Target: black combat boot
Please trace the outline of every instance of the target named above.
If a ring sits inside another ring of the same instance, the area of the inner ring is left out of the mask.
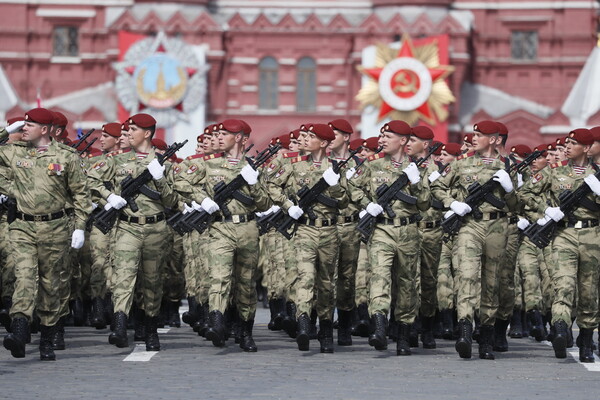
[[[412,354],[410,347],[410,333],[412,324],[408,324],[403,322],[397,322],[398,330],[398,336],[396,344],[396,352],[398,356],[407,356]]]
[[[180,328],[181,326],[181,322],[179,310],[180,305],[180,301],[170,301],[169,304],[168,320],[168,324],[171,328],[173,327]]]
[[[387,341],[386,334],[387,324],[387,320],[386,316],[380,313],[375,313],[371,319],[371,326],[373,331],[369,337],[369,345],[375,347],[376,350],[387,350]]]
[[[479,341],[480,333],[480,322],[479,315],[476,313],[475,312],[474,319],[474,326],[472,335],[472,339],[478,342]]]
[[[580,362],[591,363],[595,362],[594,357],[592,345],[593,333],[593,328],[580,328],[580,333],[579,337],[581,338],[581,344],[579,348],[579,358]]]
[[[98,329],[106,329],[106,324],[104,307],[104,303],[103,299],[99,297],[92,298],[92,310],[91,325]]]
[[[339,346],[352,346],[352,320],[353,310],[349,311],[339,310],[338,308],[338,328],[337,341]]]
[[[508,351],[507,330],[509,322],[508,320],[503,320],[496,317],[495,323],[493,327],[494,334],[493,339],[489,344],[493,345],[493,350],[499,352],[504,352]]]
[[[16,318],[12,320],[11,327],[11,333],[10,333],[4,337],[3,344],[6,349],[10,351],[12,356],[16,358],[25,358],[25,349],[29,326],[28,322],[26,318]]]
[[[241,344],[242,340],[242,334],[243,326],[242,321],[237,311],[235,316],[229,316],[233,318],[231,334],[234,338],[234,342],[237,344]]]
[[[481,325],[480,330],[481,335],[479,345],[479,359],[494,360],[495,358],[493,351],[494,347],[493,347],[495,332],[496,334],[496,327],[489,325]],[[504,331],[504,337],[506,337],[506,328]],[[508,325],[508,321],[506,321],[506,326]],[[498,321],[496,319],[496,324]]]
[[[555,336],[555,331],[554,326],[552,323],[552,315],[551,311],[547,311],[544,316],[544,320],[545,324],[547,323],[549,327],[549,331],[546,337],[546,341],[552,342]]]
[[[215,347],[223,347],[225,344],[225,323],[223,314],[219,310],[214,310],[209,312],[209,326],[205,333],[206,339],[211,341]]]
[[[145,341],[146,347],[146,351],[160,351],[160,344],[159,337],[157,332],[158,324],[158,317],[156,316],[153,317],[145,316],[144,322],[146,334]]]
[[[531,326],[529,333],[529,335],[534,337],[536,341],[540,342],[545,339],[544,334],[544,329],[541,314],[538,310],[528,310],[527,313],[527,317]]]
[[[412,324],[410,324],[410,330],[409,341],[410,347],[413,347],[418,348],[418,337],[421,330],[421,320],[419,316],[417,316]]]
[[[434,339],[442,339],[443,337],[443,324],[441,312],[438,309],[435,314],[433,328],[433,335]]]
[[[398,338],[398,325],[396,322],[394,314],[392,310],[388,323],[387,324],[387,335],[388,339],[394,342],[397,342]]]
[[[319,326],[318,339],[320,343],[320,353],[334,353],[333,336],[333,325],[331,320],[324,319],[320,319]]]
[[[314,340],[318,338],[317,327],[317,319],[318,317],[317,312],[315,308],[314,307],[311,311],[310,318],[311,324],[309,336],[310,335],[310,340]]]
[[[572,328],[575,318],[573,317],[570,324],[568,324],[567,335],[567,348],[572,348],[574,345],[573,333]]]
[[[458,320],[458,331],[459,336],[455,344],[455,348],[461,358],[471,358],[472,350],[472,345],[473,327],[471,322],[465,319]]]
[[[128,347],[127,326],[127,315],[121,311],[114,314],[115,326],[114,331],[110,333],[109,338],[109,343],[115,345],[116,347],[123,348]]]
[[[353,335],[364,337],[368,337],[370,330],[368,307],[367,303],[360,303],[357,308],[357,320],[353,328]]]
[[[291,301],[286,301],[286,314],[282,323],[283,330],[287,333],[290,338],[296,338],[297,328],[296,314],[297,312],[296,304]]]
[[[2,297],[2,307],[0,310],[0,325],[1,325],[8,331],[6,332],[10,332],[11,319],[10,318],[10,310],[12,306],[12,298],[10,297]]]
[[[254,323],[254,319],[246,321],[240,321],[241,330],[241,334],[240,347],[243,351],[248,352],[257,352],[257,347],[253,338],[252,334]]]
[[[277,307],[276,304],[276,299],[271,298],[268,303],[269,307],[270,315],[270,321],[269,321],[267,326],[269,330],[274,331],[275,331],[275,320],[274,322]]]
[[[442,309],[441,312],[443,328],[442,337],[446,340],[452,340],[454,333],[454,324],[453,313],[451,309]]]
[[[436,349],[436,344],[433,332],[434,325],[435,321],[435,317],[427,317],[423,316],[421,319],[421,340],[423,344],[423,349]]]
[[[85,316],[83,302],[81,298],[76,298],[70,301],[70,305],[71,311],[73,318],[73,322],[74,326],[84,326],[85,322]]]
[[[64,333],[65,335],[64,317],[61,317],[51,331],[53,335],[51,339],[53,350],[65,350],[66,346],[65,347]],[[41,324],[40,327],[41,330]]]
[[[298,347],[300,351],[309,351],[310,335],[311,323],[310,318],[305,312],[298,317],[297,322],[297,328],[298,330],[296,336],[296,340]]]
[[[146,342],[145,316],[145,311],[138,307],[133,310],[134,328],[134,342]]]
[[[87,298],[83,300],[84,321],[84,326],[93,326],[92,323],[92,316],[93,318],[92,311],[92,300]]]
[[[283,329],[283,322],[286,316],[286,310],[285,312],[286,302],[284,297],[275,300],[275,312],[273,317],[274,327],[274,331],[279,331]]]
[[[201,305],[201,310],[199,313],[199,317],[198,321],[194,327],[197,332],[199,336],[205,337],[206,331],[210,328],[209,311],[209,306],[208,302]]]
[[[40,358],[41,361],[54,361],[56,358],[53,347],[52,340],[56,326],[50,327],[42,325],[40,327],[40,340],[39,344]]]
[[[196,300],[195,296],[188,296],[187,301],[188,299],[188,311],[186,311],[182,314],[182,318],[183,322],[193,327],[196,322],[197,322],[198,318],[198,304]]]
[[[565,321],[560,320],[554,323],[555,335],[552,345],[555,353],[555,358],[566,358],[567,354],[566,349],[567,349],[568,333],[568,327]]]
[[[112,294],[109,292],[107,292],[104,298],[104,306],[105,316],[104,314],[105,321],[109,326],[110,330],[113,330],[114,326],[114,305],[112,301]]]

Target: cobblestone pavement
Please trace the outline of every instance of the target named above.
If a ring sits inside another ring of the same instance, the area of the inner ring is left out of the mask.
[[[600,359],[588,366],[576,362],[576,347],[566,360],[555,359],[549,343],[538,343],[530,339],[509,339],[510,352],[496,355],[496,361],[460,360],[454,350],[454,342],[438,340],[438,348],[434,350],[415,349],[411,357],[396,357],[395,344],[391,343],[388,351],[378,352],[369,347],[365,338],[355,338],[353,347],[336,347],[335,354],[319,354],[318,341],[311,341],[310,352],[299,352],[294,341],[279,332],[271,332],[266,328],[267,310],[259,309],[254,335],[259,349],[258,353],[245,354],[230,340],[225,348],[217,348],[197,335],[188,327],[165,329],[160,335],[162,351],[147,355],[144,346],[134,347],[130,333],[130,348],[119,349],[107,343],[108,330],[98,331],[88,327],[67,328],[66,351],[57,351],[57,362],[40,362],[38,350],[39,336],[35,334],[25,359],[13,359],[5,349],[0,349],[0,399],[50,398],[55,399],[254,399],[428,399],[565,399],[595,399],[600,388]],[[126,362],[139,355],[150,361]]]

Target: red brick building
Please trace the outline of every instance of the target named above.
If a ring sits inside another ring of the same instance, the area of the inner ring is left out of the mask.
[[[71,121],[69,129],[96,127],[143,107],[131,98],[134,83],[119,81],[119,74],[126,73],[143,80],[125,60],[130,45],[136,40],[147,36],[159,51],[165,51],[159,40],[177,40],[190,46],[178,50],[181,56],[197,55],[192,67],[182,61],[185,82],[196,82],[185,98],[172,107],[180,112],[159,117],[169,139],[196,136],[206,123],[230,117],[247,119],[258,142],[295,128],[306,122],[326,122],[334,118],[347,118],[364,137],[377,134],[362,124],[360,103],[355,99],[364,81],[358,69],[369,46],[396,42],[406,33],[416,40],[438,35],[448,35],[448,62],[455,70],[445,79],[456,100],[447,106],[448,118],[444,127],[454,141],[477,120],[492,119],[504,122],[510,130],[509,143],[540,144],[567,133],[571,127],[600,125],[600,114],[594,101],[564,105],[596,44],[598,1],[571,0],[480,1],[470,0],[194,0],[165,2],[134,0],[50,0],[44,1],[0,0],[0,11],[4,22],[0,27],[0,117],[10,117],[35,105],[38,94],[44,107],[63,111]],[[165,85],[174,97],[177,81]],[[129,84],[129,96],[121,91]],[[577,92],[572,97],[590,96]]]

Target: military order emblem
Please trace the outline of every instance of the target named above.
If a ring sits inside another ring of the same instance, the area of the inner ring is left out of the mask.
[[[361,66],[357,69],[369,79],[359,92],[356,97],[363,108],[374,107],[379,108],[378,122],[386,118],[403,120],[412,125],[421,120],[430,124],[435,124],[436,120],[442,122],[447,119],[448,113],[445,106],[456,100],[444,79],[454,71],[454,67],[440,64],[439,55],[438,40],[433,40],[420,46],[414,46],[407,34],[402,40],[401,46],[399,50],[383,44],[376,45],[375,67],[371,68]]]

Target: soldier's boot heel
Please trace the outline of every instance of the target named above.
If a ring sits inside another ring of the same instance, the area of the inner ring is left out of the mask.
[[[49,327],[42,325],[40,327],[40,344],[39,342],[40,360],[43,361],[55,361],[56,357],[53,348],[52,342],[53,332],[56,328],[56,326]]]
[[[493,349],[494,335],[495,327],[490,325],[481,325],[480,330],[481,336],[479,344],[479,359],[494,360],[495,358],[493,353]]]
[[[298,351],[308,351],[310,342],[310,335],[311,323],[310,318],[305,312],[299,316],[297,320],[297,324],[298,330],[296,336],[296,340],[298,347]]]
[[[434,331],[435,317],[421,317],[421,325],[422,329],[421,334],[421,339],[424,349],[436,349],[436,343],[434,335]]]
[[[462,319],[458,321],[459,338],[456,340],[455,348],[461,358],[470,359],[472,355],[472,341],[473,327],[471,322],[465,319]]]
[[[493,327],[493,339],[491,345],[493,346],[493,350],[499,352],[504,352],[508,351],[507,330],[509,322],[508,320],[503,320],[496,317],[495,323]]]
[[[441,311],[443,328],[442,335],[443,339],[448,340],[452,340],[453,336],[454,326],[452,311],[451,309],[445,309]]]
[[[320,343],[320,353],[334,353],[333,336],[333,324],[331,320],[326,320],[320,319],[319,326],[318,339]]]
[[[15,358],[25,358],[25,353],[26,339],[28,328],[28,322],[26,318],[14,318],[11,324],[11,333],[4,337],[3,343],[4,347],[11,352],[11,355]]]
[[[65,332],[64,321],[64,317],[61,317],[57,323],[53,328],[51,332],[52,334],[51,340],[52,344],[53,350],[65,350],[66,347],[64,337]]]
[[[523,330],[521,314],[521,308],[514,308],[513,311],[510,322],[510,328],[508,334],[511,338],[523,338]]]
[[[254,324],[254,320],[252,319],[247,321],[240,321],[241,327],[241,334],[240,347],[243,351],[248,352],[257,352],[257,347],[253,338],[252,333]]]
[[[152,317],[146,316],[144,322],[146,334],[145,341],[146,347],[146,351],[160,351],[160,344],[159,337],[157,331],[159,321],[159,317],[156,316]]]
[[[181,318],[183,322],[193,327],[196,322],[198,317],[197,312],[197,308],[198,304],[197,304],[195,296],[188,296],[187,301],[188,299],[188,310],[183,313]]]
[[[105,312],[104,307],[104,303],[103,299],[99,297],[92,298],[92,308],[91,325],[98,329],[105,329],[106,327]]]
[[[368,306],[365,302],[358,305],[357,310],[358,318],[353,330],[353,334],[357,336],[364,337],[368,337],[370,329],[370,320],[368,312]]]
[[[127,326],[127,315],[121,311],[114,314],[115,324],[115,330],[109,336],[109,343],[119,348],[128,347]]]
[[[581,328],[579,337],[581,338],[581,344],[579,348],[579,358],[580,362],[589,363],[593,363],[595,362],[594,358],[592,340],[593,342],[593,329],[587,328]]]
[[[297,319],[296,321],[297,308],[295,303],[291,301],[287,301],[285,306],[286,312],[282,325],[283,330],[287,333],[290,338],[296,338],[297,330]]]
[[[338,310],[338,330],[337,341],[339,346],[352,346],[352,321],[353,311]]]
[[[214,310],[209,313],[209,321],[210,327],[206,330],[205,335],[206,339],[211,341],[215,347],[223,347],[225,344],[225,323],[223,314],[219,310]]]
[[[273,318],[273,330],[278,331],[283,330],[283,323],[286,316],[285,307],[286,302],[284,298],[280,298],[275,300],[275,310]]]
[[[527,318],[531,326],[529,334],[534,337],[536,341],[540,342],[545,339],[543,322],[542,320],[541,313],[537,310],[530,310],[526,312]]]
[[[145,342],[146,338],[145,314],[145,312],[143,309],[137,307],[133,310],[134,330],[134,342]]]
[[[181,326],[181,320],[179,311],[180,305],[180,301],[170,301],[169,304],[168,317],[168,321],[169,327],[174,328],[172,327],[180,328]]]
[[[554,325],[555,331],[555,335],[552,345],[555,353],[555,357],[562,359],[567,357],[567,335],[568,327],[566,321],[557,321]]]
[[[387,321],[387,317],[380,313],[375,313],[372,317],[371,325],[374,329],[372,334],[369,337],[369,345],[373,347],[377,350],[387,350],[387,339],[386,335]]]
[[[398,322],[398,337],[396,345],[396,354],[399,356],[408,356],[412,354],[410,343],[410,336],[411,324],[404,323],[402,322]]]

